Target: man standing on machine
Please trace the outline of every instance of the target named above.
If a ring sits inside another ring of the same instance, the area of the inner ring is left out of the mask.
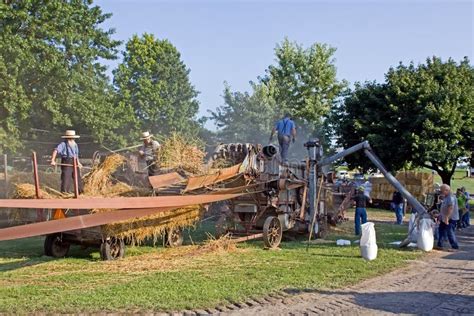
[[[278,139],[282,163],[288,163],[288,152],[291,140],[294,143],[296,139],[296,128],[290,114],[286,113],[284,117],[276,123],[271,133],[269,141],[271,142],[276,131],[278,134]]]
[[[74,159],[76,159],[77,165],[77,177],[78,189],[79,193],[82,193],[82,183],[80,173],[80,169],[82,166],[79,161],[79,149],[78,145],[74,140],[81,137],[73,130],[66,130],[65,135],[61,136],[63,139],[63,141],[57,145],[53,151],[51,161],[51,165],[56,165],[56,158],[58,154],[61,158],[61,186],[60,191],[67,193],[73,192],[74,186]]]

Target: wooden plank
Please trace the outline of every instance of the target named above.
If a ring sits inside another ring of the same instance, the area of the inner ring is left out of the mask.
[[[184,191],[186,192],[201,188],[215,184],[231,178],[238,175],[240,171],[241,164],[238,164],[231,167],[225,168],[220,170],[214,174],[191,177],[188,179],[188,183]]]
[[[136,209],[151,208],[172,207],[176,208],[190,205],[203,204],[235,198],[243,193],[238,194],[226,194],[204,195],[195,195],[185,196],[181,195],[173,196],[141,197],[126,197],[104,198],[90,198],[68,199],[0,199],[0,208],[25,208],[34,209],[38,208],[55,209],[59,208],[64,209],[99,209],[103,208],[120,209]]]
[[[185,180],[183,177],[176,172],[171,172],[173,173],[170,173],[148,177],[150,183],[153,188],[153,189],[157,189],[179,183]]]

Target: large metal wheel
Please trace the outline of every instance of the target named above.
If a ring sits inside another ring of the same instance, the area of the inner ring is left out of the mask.
[[[100,255],[102,260],[107,261],[112,260],[116,260],[124,257],[125,253],[125,244],[123,239],[113,237],[111,238],[106,239],[108,240],[103,241],[100,247]]]
[[[282,237],[283,231],[281,223],[278,217],[270,216],[265,220],[263,228],[263,240],[266,247],[272,249],[277,248],[280,244]]]
[[[165,246],[171,248],[178,247],[182,245],[184,240],[183,235],[183,230],[179,228],[169,229],[165,234]]]
[[[44,249],[45,255],[50,256],[57,258],[61,258],[66,256],[70,248],[70,244],[66,242],[63,242],[62,238],[62,234],[58,233],[60,234],[51,234],[46,236],[44,243]]]

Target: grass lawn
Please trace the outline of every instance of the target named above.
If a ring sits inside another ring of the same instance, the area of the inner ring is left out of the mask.
[[[338,238],[354,240],[352,222],[347,222],[334,229],[328,237],[328,242],[312,243],[307,252],[304,238],[293,238],[282,243],[281,250],[271,251],[263,249],[263,243],[259,241],[240,244],[234,252],[220,252],[196,253],[196,244],[173,249],[149,246],[129,248],[125,259],[113,262],[102,262],[96,249],[84,250],[74,246],[68,258],[54,259],[42,256],[42,238],[36,238],[4,242],[0,242],[0,313],[31,313],[44,311],[69,313],[74,312],[126,312],[167,311],[210,307],[260,296],[284,289],[331,289],[346,286],[405,265],[407,261],[420,257],[422,253],[417,250],[401,250],[388,246],[389,242],[403,239],[407,230],[406,226],[398,226],[381,221],[387,220],[394,221],[393,213],[378,210],[369,210],[369,219],[375,220],[379,249],[378,258],[371,262],[364,261],[359,255],[358,246],[337,247],[333,241]],[[194,242],[201,242],[205,237],[204,231],[213,231],[213,223],[206,222],[189,234]]]

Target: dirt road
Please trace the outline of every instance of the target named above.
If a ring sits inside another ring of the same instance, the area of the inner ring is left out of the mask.
[[[474,314],[474,226],[457,235],[462,250],[455,252],[434,251],[422,260],[413,262],[405,268],[361,283],[352,287],[334,291],[320,291],[300,293],[288,290],[284,294],[259,300],[259,302],[251,301],[234,310],[222,309],[220,314],[231,315],[298,315],[331,314],[346,315],[397,314],[401,313],[414,314],[428,314],[445,315]]]

